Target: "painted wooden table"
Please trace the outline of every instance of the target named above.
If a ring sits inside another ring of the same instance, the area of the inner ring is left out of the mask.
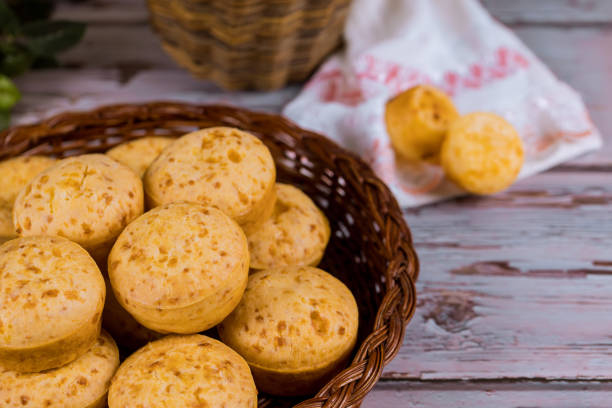
[[[466,198],[405,213],[422,262],[418,310],[407,331],[402,350],[388,366],[381,381],[362,405],[367,408],[406,407],[612,407],[612,0],[487,0],[483,1],[498,18],[509,25],[558,75],[582,93],[593,117],[608,142],[603,149],[516,184],[509,191],[489,198]],[[82,109],[106,103],[159,99],[171,94],[196,102],[231,102],[248,108],[276,111],[297,93],[297,86],[268,94],[242,93],[229,95],[190,77],[162,52],[156,37],[150,32],[144,0],[94,0],[83,3],[61,3],[57,17],[89,22],[89,28],[83,43],[63,56],[64,68],[30,73],[17,81],[25,96],[15,112],[16,123],[30,122],[66,109]]]

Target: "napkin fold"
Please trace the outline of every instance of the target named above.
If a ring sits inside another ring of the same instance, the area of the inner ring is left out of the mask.
[[[466,193],[457,186],[445,178],[441,167],[429,164],[409,163],[397,157],[391,147],[384,120],[385,103],[393,96],[416,85],[426,83],[440,88],[451,96],[461,114],[477,111],[494,112],[504,117],[516,127],[525,145],[525,163],[518,178],[528,177],[602,145],[600,134],[591,121],[581,97],[572,89],[557,78],[510,30],[492,18],[477,0],[392,0],[386,1],[354,0],[345,29],[346,48],[330,57],[313,76],[298,96],[285,107],[283,113],[301,126],[324,134],[365,159],[392,190],[402,207],[416,207]]]

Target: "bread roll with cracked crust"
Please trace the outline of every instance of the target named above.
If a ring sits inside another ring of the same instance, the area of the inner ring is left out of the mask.
[[[42,234],[63,236],[77,243],[89,251],[96,261],[104,262],[115,239],[127,224],[143,212],[143,192],[141,180],[132,170],[103,154],[90,154],[68,158],[60,161],[34,178],[19,194],[14,205],[14,222],[17,233],[22,236],[38,235]]]

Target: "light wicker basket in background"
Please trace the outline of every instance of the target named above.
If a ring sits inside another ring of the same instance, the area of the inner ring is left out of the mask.
[[[151,15],[151,23],[162,39],[163,48],[182,66],[198,77],[212,80],[224,88],[233,90],[242,89],[276,89],[288,83],[305,80],[322,60],[327,55],[339,45],[345,21],[351,0],[147,0]]]

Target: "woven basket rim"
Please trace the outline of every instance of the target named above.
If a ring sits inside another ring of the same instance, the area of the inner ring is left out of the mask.
[[[302,128],[288,119],[278,115],[219,105],[206,105],[169,101],[105,105],[92,110],[60,113],[36,123],[12,127],[0,133],[0,160],[19,155],[31,155],[35,154],[52,155],[55,147],[49,143],[45,144],[45,138],[56,138],[74,131],[82,124],[104,120],[114,123],[113,118],[130,117],[136,122],[140,118],[156,118],[156,112],[164,110],[170,117],[173,113],[187,112],[191,115],[218,113],[231,114],[239,122],[248,118],[253,121],[271,121],[301,137],[301,142],[319,144],[335,160],[341,161],[354,171],[364,185],[384,202],[380,225],[380,234],[386,237],[388,248],[406,248],[408,252],[394,251],[384,272],[387,280],[383,299],[377,311],[373,331],[356,348],[356,353],[350,365],[339,373],[313,397],[295,406],[300,408],[323,407],[358,407],[367,394],[374,386],[382,373],[383,367],[394,358],[402,344],[406,325],[413,316],[416,305],[415,282],[418,276],[419,262],[413,247],[411,233],[403,217],[401,209],[389,189],[375,174],[369,165],[353,153],[346,150],[325,136]],[[399,235],[388,232],[390,224],[400,229]],[[111,146],[100,146],[105,150]],[[117,124],[124,123],[117,119]]]

